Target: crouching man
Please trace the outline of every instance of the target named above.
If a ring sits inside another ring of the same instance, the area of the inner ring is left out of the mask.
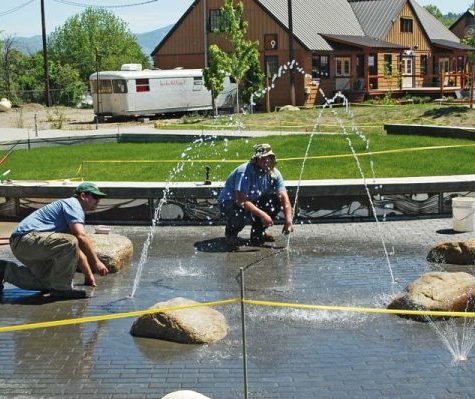
[[[293,231],[292,214],[292,209],[283,179],[281,174],[275,166],[277,162],[276,157],[269,144],[259,144],[255,147],[255,153],[251,160],[237,167],[228,177],[218,199],[221,211],[226,219],[225,237],[228,245],[234,247],[239,245],[238,234],[247,224],[251,223],[250,244],[257,246],[261,246],[267,241],[271,242],[275,240],[273,236],[266,232],[267,228],[273,225],[273,221],[281,210],[284,214],[285,222],[282,230],[285,235]]]
[[[84,182],[77,187],[72,197],[55,201],[37,210],[20,222],[10,237],[10,245],[13,255],[24,265],[18,265],[13,262],[0,261],[0,293],[3,289],[3,281],[8,282],[22,289],[50,292],[51,296],[60,299],[78,299],[86,297],[86,291],[73,289],[72,284],[74,274],[78,266],[85,275],[85,285],[96,287],[95,279],[92,270],[103,276],[108,275],[108,269],[99,259],[85,230],[85,212],[95,210],[101,198],[106,196],[94,183]]]

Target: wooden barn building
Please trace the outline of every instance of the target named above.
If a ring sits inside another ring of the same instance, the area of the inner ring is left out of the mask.
[[[359,101],[372,96],[381,96],[390,91],[395,95],[411,94],[438,97],[443,94],[453,94],[467,86],[469,69],[468,56],[472,48],[460,42],[459,38],[414,0],[292,0],[291,7],[294,58],[305,73],[295,73],[295,106],[311,106],[323,101],[318,89],[331,97],[336,91],[342,91],[353,101]],[[211,44],[217,44],[226,51],[226,43],[213,32],[218,25],[223,0],[196,0],[154,50],[152,55],[155,67],[163,69],[178,68],[204,68],[206,59],[204,50]],[[245,18],[248,23],[248,39],[258,41],[263,69],[271,76],[277,73],[279,67],[289,62],[289,0],[243,0]],[[291,103],[289,73],[274,81],[275,88],[270,92],[270,102],[273,107]]]
[[[449,28],[456,36],[462,39],[469,35],[475,28],[475,12],[472,10],[468,10],[457,19]]]

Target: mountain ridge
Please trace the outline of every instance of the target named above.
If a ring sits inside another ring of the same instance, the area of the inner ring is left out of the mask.
[[[138,43],[146,55],[150,56],[151,53],[166,35],[174,25],[172,24],[152,31],[141,33],[133,33],[136,37]],[[42,35],[35,35],[30,37],[14,36],[13,38],[14,42],[13,47],[22,52],[28,54],[33,54],[42,49]]]

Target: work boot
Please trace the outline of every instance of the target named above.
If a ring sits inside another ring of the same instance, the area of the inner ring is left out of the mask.
[[[271,234],[269,233],[264,233],[264,241],[267,242],[274,242],[276,241],[275,237]]]
[[[250,240],[250,244],[253,246],[263,246],[265,242],[265,236],[264,232],[263,232],[259,234],[251,233]]]
[[[236,235],[226,234],[225,237],[226,246],[227,245],[232,248],[239,247],[240,241],[239,237]]]
[[[69,290],[51,290],[50,292],[50,296],[51,298],[60,299],[82,299],[87,298],[87,294],[85,290],[77,290],[71,289]]]

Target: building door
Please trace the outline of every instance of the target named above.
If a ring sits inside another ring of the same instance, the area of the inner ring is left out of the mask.
[[[406,55],[402,57],[402,88],[413,88],[414,86],[414,56],[408,56]]]
[[[440,57],[438,61],[439,69],[439,73],[443,78],[443,85],[446,86],[448,85],[449,78],[447,74],[450,72],[449,63],[449,58],[447,57]]]
[[[351,57],[335,57],[335,89],[338,90],[343,91],[351,89],[350,81],[351,79]]]

